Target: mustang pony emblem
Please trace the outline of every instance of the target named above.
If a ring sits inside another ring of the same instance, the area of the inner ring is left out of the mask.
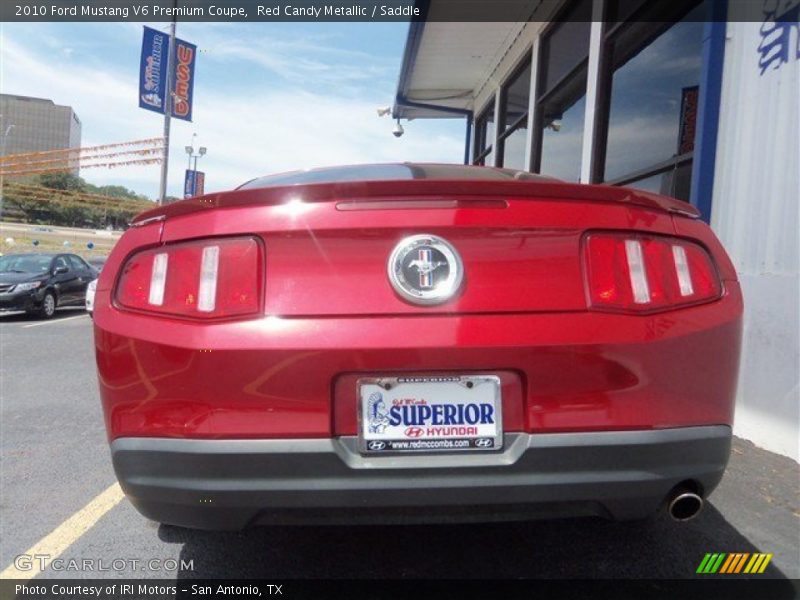
[[[429,288],[433,287],[433,281],[432,274],[437,268],[448,265],[446,261],[432,261],[432,251],[426,248],[418,250],[419,258],[414,260],[409,263],[409,267],[418,269],[419,275],[419,284],[420,288]]]
[[[415,304],[430,305],[440,304],[449,300],[459,291],[464,277],[464,268],[462,260],[454,246],[439,236],[423,234],[406,237],[396,245],[389,258],[387,269],[390,283],[398,294],[404,299]]]

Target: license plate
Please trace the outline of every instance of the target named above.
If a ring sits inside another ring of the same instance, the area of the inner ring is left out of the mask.
[[[503,440],[500,378],[492,375],[364,378],[358,380],[359,408],[359,448],[361,452],[371,454],[409,452],[489,451],[501,449]]]

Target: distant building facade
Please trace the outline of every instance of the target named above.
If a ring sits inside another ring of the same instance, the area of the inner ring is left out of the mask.
[[[9,125],[13,125],[5,141],[3,155],[9,155],[80,147],[82,124],[72,107],[54,104],[53,100],[6,94],[0,94],[1,136]],[[77,166],[70,171],[77,175],[79,170]],[[48,167],[58,167],[50,163]]]

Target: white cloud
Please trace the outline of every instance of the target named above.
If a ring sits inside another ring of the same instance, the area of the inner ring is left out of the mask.
[[[256,90],[252,99],[211,99],[206,108],[200,107],[197,112],[197,123],[203,132],[202,143],[209,147],[209,163],[213,154],[217,163],[212,179],[224,180],[222,187],[238,184],[255,175],[328,165],[403,160],[448,161],[459,160],[462,141],[457,138],[439,135],[431,137],[423,134],[424,124],[409,124],[404,138],[396,139],[391,134],[391,120],[376,118],[374,104],[307,92]],[[226,107],[225,111],[214,111],[213,106]]]
[[[336,60],[347,64],[334,69],[324,56],[325,40],[308,39],[274,45],[235,43],[225,48],[218,60],[250,60],[254,69],[267,69],[282,75],[282,85],[267,85],[267,78],[254,76],[251,85],[231,96],[216,88],[195,89],[194,124],[172,119],[169,194],[180,195],[186,159],[183,147],[197,131],[199,144],[209,148],[197,167],[206,172],[207,191],[230,188],[258,175],[294,169],[339,164],[409,160],[458,162],[463,153],[462,127],[416,121],[406,125],[406,135],[398,140],[391,135],[392,121],[376,117],[375,107],[387,103],[385,89],[366,94],[361,86],[383,66],[370,65],[369,57],[359,52],[341,50]],[[35,40],[25,36],[9,36],[7,28],[2,42],[3,72],[0,88],[3,92],[48,98],[73,107],[83,123],[83,146],[161,136],[162,122],[160,116],[138,108],[135,66],[126,72],[75,61],[70,52],[39,53]],[[90,182],[122,184],[154,197],[158,188],[159,167],[155,165],[113,169],[84,169],[81,174]],[[67,45],[56,36],[47,46],[59,44],[63,51]]]

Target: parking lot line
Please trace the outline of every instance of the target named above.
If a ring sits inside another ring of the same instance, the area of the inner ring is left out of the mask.
[[[116,482],[94,498],[86,505],[63,522],[54,530],[31,547],[23,554],[30,558],[30,570],[20,570],[14,562],[0,573],[0,579],[22,579],[26,580],[34,578],[41,572],[41,564],[39,560],[33,557],[45,555],[48,562],[58,557],[94,525],[104,515],[118,504],[124,496],[119,484]]]
[[[42,321],[35,323],[24,325],[23,324],[22,328],[27,328],[50,324],[55,324],[64,322],[80,318],[88,317],[88,315],[86,314],[85,314],[59,319],[54,320]]]

